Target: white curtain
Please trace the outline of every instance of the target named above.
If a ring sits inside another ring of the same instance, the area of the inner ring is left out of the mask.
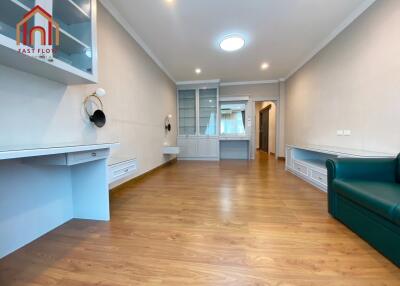
[[[243,116],[241,111],[234,111],[230,114],[222,114],[221,117],[221,134],[244,134],[245,132],[245,128],[243,122]]]
[[[205,135],[215,135],[216,125],[216,115],[215,113],[211,113],[210,116],[205,133]]]

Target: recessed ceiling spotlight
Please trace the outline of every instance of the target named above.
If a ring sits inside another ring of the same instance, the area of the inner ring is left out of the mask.
[[[196,68],[195,71],[196,74],[201,74],[202,72],[203,71],[199,68]]]
[[[266,63],[262,63],[261,65],[261,69],[264,70],[268,69],[269,68],[269,64],[265,62]]]
[[[232,36],[228,36],[220,42],[220,48],[225,51],[230,52],[236,51],[239,50],[244,47],[245,43],[245,41],[243,38],[243,37],[236,35],[230,35]]]
[[[169,3],[167,4],[171,4],[175,1],[173,0],[165,0],[165,2]]]

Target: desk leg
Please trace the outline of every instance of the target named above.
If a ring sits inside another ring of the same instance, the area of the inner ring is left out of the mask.
[[[107,221],[110,220],[109,201],[108,179],[107,172],[107,161],[104,159],[96,161],[77,165],[71,167],[71,176],[72,186],[73,202],[74,218],[82,219],[99,220]]]

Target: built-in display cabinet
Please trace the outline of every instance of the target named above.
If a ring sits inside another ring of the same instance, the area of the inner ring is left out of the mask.
[[[97,5],[96,0],[0,0],[0,64],[8,66],[66,84],[72,84],[93,83],[97,82],[97,58],[96,21]],[[37,52],[31,53],[27,51],[43,46],[41,39],[41,34],[45,35],[46,45],[52,51],[37,57]],[[51,45],[49,45],[49,31],[44,29],[49,26],[49,19],[43,11],[50,15],[53,28]],[[17,25],[26,19],[26,23],[19,25],[21,32],[17,34]],[[44,11],[31,10],[38,6]],[[32,11],[33,16],[29,18],[25,16]],[[31,29],[35,27],[43,27],[43,32],[38,29]],[[30,41],[31,31],[35,41]],[[19,37],[20,45],[16,44]]]
[[[190,85],[178,87],[178,128],[179,132],[178,139],[178,145],[180,149],[179,159],[196,160],[219,160],[219,145],[218,114],[219,90],[218,85],[211,85],[203,86]]]

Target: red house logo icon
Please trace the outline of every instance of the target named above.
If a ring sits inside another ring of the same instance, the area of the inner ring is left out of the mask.
[[[23,36],[22,43],[25,45],[35,45],[35,33],[40,33],[40,43],[42,46],[54,44],[58,46],[60,43],[60,37],[59,24],[53,20],[52,14],[50,14],[37,4],[32,10],[27,13],[19,23],[17,23],[16,30],[16,41],[17,45],[21,45],[21,27]],[[47,21],[47,27],[44,26],[34,26],[29,31],[28,26],[28,21],[34,17],[38,13],[44,17]],[[53,27],[55,27],[55,42],[53,36]],[[48,29],[46,33],[46,28]]]

